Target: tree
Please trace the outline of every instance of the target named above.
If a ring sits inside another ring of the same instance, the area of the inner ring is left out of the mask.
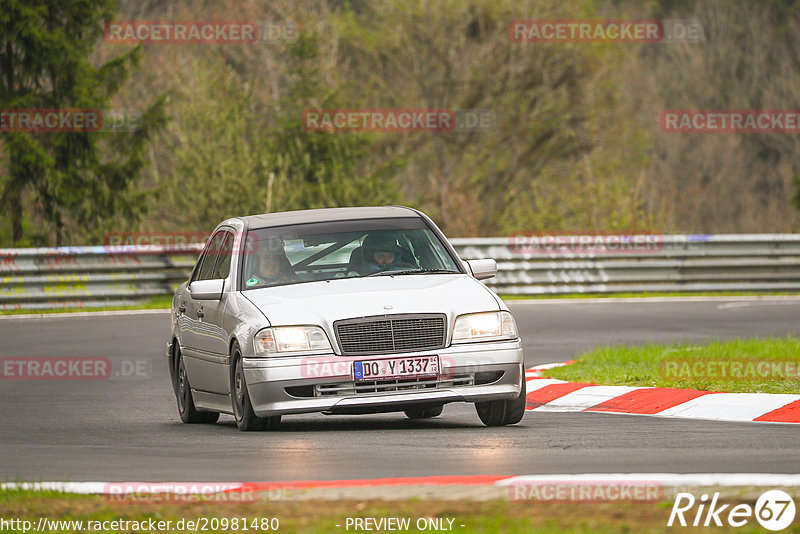
[[[44,222],[55,244],[62,245],[71,237],[95,239],[118,220],[134,220],[143,213],[145,194],[137,188],[136,180],[145,161],[144,147],[152,132],[163,124],[163,98],[158,98],[147,110],[141,110],[141,119],[135,127],[116,132],[87,130],[62,132],[0,131],[7,171],[1,182],[0,203],[12,221],[12,242],[18,245],[23,242],[24,207]],[[89,58],[102,33],[104,24],[112,20],[116,7],[115,0],[87,0],[80,2],[62,2],[58,0],[5,0],[0,6],[0,64],[0,109],[80,109],[103,110],[108,107],[142,54],[139,46],[96,67]]]
[[[159,186],[159,204],[151,207],[154,216],[145,223],[150,231],[177,227],[200,231],[230,216],[298,209],[355,205],[397,203],[398,195],[390,176],[401,161],[392,158],[372,166],[369,157],[369,139],[367,134],[350,132],[316,132],[303,129],[300,116],[305,108],[336,107],[341,88],[336,81],[322,82],[323,60],[320,56],[320,37],[312,30],[305,30],[299,37],[275,43],[267,50],[254,48],[271,61],[267,71],[261,57],[247,58],[250,48],[237,49],[221,47],[192,51],[158,51],[166,55],[165,64],[180,61],[183,66],[171,91],[170,110],[175,118],[159,137],[159,145],[155,150],[154,180]],[[259,73],[270,81],[259,80]]]
[[[410,163],[397,177],[404,195],[428,213],[451,235],[493,235],[524,230],[578,227],[583,230],[610,225],[636,224],[642,216],[638,207],[612,193],[629,188],[631,171],[618,149],[621,144],[630,148],[624,159],[631,159],[634,146],[627,142],[635,132],[609,131],[609,103],[613,103],[619,80],[613,68],[622,54],[620,47],[556,43],[520,44],[509,39],[509,22],[531,18],[533,3],[512,0],[480,1],[446,0],[431,3],[423,0],[396,0],[366,4],[360,11],[342,11],[338,18],[341,36],[341,62],[351,80],[359,80],[349,98],[366,100],[366,107],[450,109],[467,117],[487,113],[497,121],[493,126],[445,132],[414,132],[384,135],[383,142],[387,152],[404,154]],[[573,18],[586,2],[570,1],[534,3],[537,18],[560,20]],[[581,194],[591,188],[594,195]],[[591,10],[584,17],[593,18]]]
[[[371,167],[368,162],[370,140],[366,134],[351,132],[317,132],[304,129],[301,119],[304,110],[317,108],[330,109],[338,107],[339,95],[337,90],[322,83],[318,66],[319,36],[313,33],[303,33],[288,48],[294,67],[290,69],[290,85],[279,105],[271,148],[275,156],[273,171],[281,201],[280,209],[305,209],[325,207],[386,204],[396,202],[399,197],[396,188],[389,178],[403,163],[402,158],[390,158],[377,167]]]
[[[649,76],[631,77],[629,101],[638,101],[632,117],[650,130],[653,139],[652,162],[644,171],[652,203],[661,206],[663,226],[674,230],[689,232],[775,232],[796,231],[800,224],[800,217],[790,202],[800,170],[800,142],[796,134],[776,132],[744,133],[676,133],[660,131],[658,115],[661,110],[795,110],[800,108],[800,37],[800,18],[796,9],[789,15],[785,13],[786,2],[774,0],[757,3],[746,0],[717,0],[692,4],[690,11],[669,11],[664,18],[695,20],[703,26],[705,42],[652,45],[633,64],[637,72],[647,72]]]

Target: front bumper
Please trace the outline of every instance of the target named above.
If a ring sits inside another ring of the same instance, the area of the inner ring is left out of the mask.
[[[399,411],[413,404],[440,404],[452,402],[474,402],[501,399],[513,399],[519,396],[523,370],[523,351],[519,340],[510,341],[461,344],[439,350],[378,356],[346,357],[332,355],[299,357],[243,358],[243,368],[252,406],[256,415],[260,417],[288,414],[321,412],[352,413]],[[438,378],[357,384],[353,382],[352,361],[423,356],[433,354],[439,355],[441,371]]]

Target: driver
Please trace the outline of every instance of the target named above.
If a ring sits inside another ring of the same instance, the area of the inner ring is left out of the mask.
[[[385,235],[375,234],[371,234],[365,238],[362,245],[364,253],[365,269],[369,272],[375,272],[397,270],[410,269],[414,268],[414,266],[402,260],[402,250],[391,237]]]

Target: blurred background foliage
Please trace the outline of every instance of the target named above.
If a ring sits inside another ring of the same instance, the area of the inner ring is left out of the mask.
[[[99,12],[81,21],[100,30],[107,20],[247,20],[297,24],[296,35],[255,44],[121,44],[105,42],[98,30],[81,37],[93,46],[76,47],[67,57],[85,55],[84,70],[116,66],[111,80],[83,76],[85,88],[64,93],[58,105],[78,107],[93,90],[110,107],[147,111],[146,131],[98,140],[88,161],[117,161],[115,167],[70,163],[56,171],[40,170],[74,134],[4,134],[0,139],[0,246],[99,243],[107,231],[207,231],[227,216],[306,208],[401,203],[427,211],[449,236],[489,236],[532,231],[791,232],[800,230],[800,217],[793,201],[800,174],[800,143],[796,134],[681,134],[661,132],[658,116],[663,109],[800,109],[800,6],[792,0],[633,1],[569,0],[246,0],[234,3],[179,0],[92,0]],[[704,43],[515,43],[508,38],[510,20],[527,19],[678,19],[698,21],[705,30]],[[485,132],[311,132],[301,129],[301,111],[310,108],[414,108],[491,110],[497,118],[496,128]],[[33,95],[27,100],[6,91],[0,95],[0,108],[45,106]],[[19,180],[14,154],[28,154],[28,179]],[[11,23],[15,0],[0,9],[0,25]],[[2,45],[14,47],[16,36],[7,32]],[[48,6],[57,0],[25,2],[26,6]]]

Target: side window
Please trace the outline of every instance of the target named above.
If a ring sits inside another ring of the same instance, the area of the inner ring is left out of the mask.
[[[202,251],[196,263],[194,268],[190,279],[190,283],[195,281],[199,279],[200,273],[202,269],[202,266],[208,256],[207,252],[207,248]]]
[[[207,243],[199,260],[191,281],[204,280],[212,279],[212,274],[215,262],[217,258],[217,252],[220,248],[226,232],[218,231]]]
[[[221,243],[221,248],[216,250],[218,257],[213,272],[213,279],[226,279],[230,273],[230,269],[234,242],[234,234],[226,231]]]

